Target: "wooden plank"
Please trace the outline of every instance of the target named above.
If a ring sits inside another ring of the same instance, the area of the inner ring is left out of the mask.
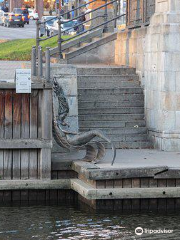
[[[132,199],[132,211],[135,212],[136,210],[136,212],[140,210],[140,199]],[[135,178],[133,179],[132,180],[132,188],[140,188],[140,178]]]
[[[40,151],[31,149],[29,155],[30,153],[29,158],[29,179],[38,179],[38,152]]]
[[[4,164],[3,162],[4,168],[4,178],[5,180],[12,179],[12,150],[4,150]]]
[[[50,148],[51,150],[52,145],[52,141],[50,140],[32,139],[0,139],[0,149],[31,149],[29,148],[33,149],[46,148]]]
[[[141,178],[140,182],[141,186],[141,188],[148,188],[149,186],[149,178]]]
[[[38,91],[33,90],[30,99],[30,138],[34,139],[38,138]]]
[[[38,138],[38,90],[33,90],[30,97],[30,137],[31,139],[35,139]],[[37,179],[38,177],[38,151],[36,150],[32,150],[32,148],[30,152],[29,167],[29,178],[32,179]]]
[[[45,83],[47,84],[45,84],[41,81],[40,81],[36,83],[33,81],[32,86],[31,85],[32,89],[36,90],[39,89],[41,90],[46,89],[52,89],[52,85],[50,84]],[[16,84],[12,83],[2,83],[1,81],[0,85],[0,89],[16,89]]]
[[[106,180],[106,188],[114,188],[114,181],[112,180]]]
[[[5,90],[5,138],[8,139],[12,139],[12,130],[13,126],[12,115],[12,108],[13,104],[12,99],[12,92],[11,90],[7,90],[6,92]]]
[[[0,138],[4,138],[4,133],[5,135],[4,129],[5,131],[5,124],[4,126],[5,122],[5,92],[1,90],[0,93]]]
[[[29,196],[28,191],[29,190],[21,190],[21,202],[28,201]]]
[[[117,179],[119,180],[114,180],[114,188],[122,188],[122,179]]]
[[[106,188],[106,181],[104,180],[99,180],[101,181],[96,181],[96,187],[97,189]]]
[[[13,113],[13,137],[14,139],[18,139],[21,138],[21,103],[22,99],[20,98],[22,98],[21,94],[16,94],[14,90],[13,93],[13,111],[12,109]]]
[[[28,139],[30,136],[30,95],[28,94],[22,94],[22,114],[21,131],[21,138]]]
[[[29,179],[29,156],[30,150],[21,150],[21,178],[22,180],[26,180]]]
[[[167,203],[166,199],[158,199],[158,211],[161,212],[168,210],[167,209]],[[167,180],[165,179],[158,179],[158,187],[161,188],[167,187]],[[166,191],[163,192],[166,193]]]
[[[4,151],[2,150],[0,150],[0,180],[4,179]]]
[[[176,204],[175,199],[171,198],[173,199],[167,199],[167,211],[174,211],[175,210],[175,206]],[[167,179],[167,187],[175,187],[176,185],[176,179]]]
[[[40,161],[39,165],[40,173],[40,179],[51,179],[51,149],[41,149],[40,152]]]
[[[5,90],[5,132],[4,137],[7,139],[12,139],[13,135],[12,134],[13,125],[12,116],[12,109],[13,103],[12,96],[12,92],[11,90],[7,90],[6,92]],[[4,179],[11,179],[12,177],[12,150],[4,150]]]
[[[30,95],[28,94],[22,94],[22,113],[21,130],[21,137],[22,139],[26,139],[30,138]],[[29,150],[21,150],[21,179],[29,179]]]
[[[122,184],[124,189],[125,188],[132,188],[132,179],[123,179]]]
[[[45,139],[52,139],[52,91],[50,90],[44,90],[43,93],[43,98],[42,109],[43,113],[42,126],[42,138]]]
[[[21,137],[21,104],[22,98],[21,94],[16,94],[14,90],[13,92],[13,138],[16,139],[20,139]],[[19,179],[21,178],[20,173],[21,173],[20,169],[21,165],[21,161],[20,150],[13,150],[13,167],[12,165],[13,171],[13,179]],[[8,145],[8,144],[6,145],[7,147]],[[12,146],[13,148],[13,143]],[[5,142],[3,143],[5,144]]]
[[[39,91],[38,98],[38,138],[42,138],[42,126],[43,112],[42,108],[43,100],[43,91]]]
[[[12,191],[12,201],[15,202],[20,202],[21,198],[21,192],[16,190],[17,191]]]
[[[158,200],[156,199],[149,199],[149,210],[153,212],[156,212],[158,209]],[[153,188],[157,187],[157,179],[150,178],[149,181],[149,188]]]
[[[12,175],[12,179],[16,180],[17,179],[21,179],[21,155],[20,150],[15,150],[11,151],[13,152],[13,167],[12,165],[13,170]]]

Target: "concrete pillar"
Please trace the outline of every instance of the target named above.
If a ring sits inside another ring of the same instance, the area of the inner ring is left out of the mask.
[[[35,8],[37,11],[39,15],[39,19],[41,19],[43,15],[44,9],[44,1],[42,0],[35,0]]]
[[[180,0],[156,0],[156,11],[151,19],[146,38],[145,53],[145,101],[146,119],[150,134],[155,143],[156,147],[162,150],[173,151],[180,151],[180,30]]]
[[[14,8],[21,8],[23,4],[23,0],[10,0],[10,10],[8,11],[12,12]]]

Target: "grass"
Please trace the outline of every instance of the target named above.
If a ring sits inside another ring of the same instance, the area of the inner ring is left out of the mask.
[[[31,50],[32,46],[35,46],[35,39],[20,39],[16,40],[13,40],[5,42],[4,43],[1,39],[0,42],[0,60],[19,61],[29,61],[31,58]],[[53,38],[41,42],[41,45],[43,49],[44,51],[46,47],[48,47],[52,48],[57,46],[57,37],[53,37]],[[68,36],[64,36],[61,38],[65,39],[69,37]]]

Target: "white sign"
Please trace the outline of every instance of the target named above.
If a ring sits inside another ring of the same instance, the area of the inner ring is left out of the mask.
[[[31,93],[31,69],[16,69],[16,93]]]

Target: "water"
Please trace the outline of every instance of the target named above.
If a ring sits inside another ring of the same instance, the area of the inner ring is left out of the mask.
[[[156,239],[173,239],[177,240],[180,239],[180,216],[178,213],[174,214],[134,214],[108,213],[100,213],[83,210],[76,206],[46,206],[16,207],[10,206],[12,207],[0,207],[0,240],[28,240],[32,239],[37,240],[50,240],[65,239],[69,240],[88,239]],[[145,228],[156,230],[173,230],[173,233],[163,234],[152,234],[144,233],[140,236],[135,234],[135,228],[142,227],[145,232]]]

